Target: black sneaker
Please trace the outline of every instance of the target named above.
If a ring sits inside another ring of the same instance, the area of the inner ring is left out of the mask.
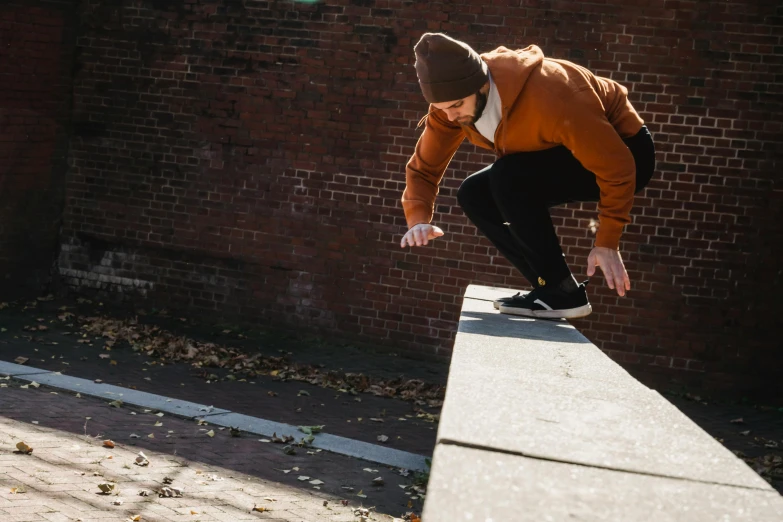
[[[575,291],[568,293],[557,287],[550,288],[546,287],[540,287],[525,295],[517,297],[500,304],[498,309],[502,313],[528,317],[554,319],[559,318],[575,318],[584,317],[592,313],[592,308],[587,298],[585,287],[587,283],[581,283]]]

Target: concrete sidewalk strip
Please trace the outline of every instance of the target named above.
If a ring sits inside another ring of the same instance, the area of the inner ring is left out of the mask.
[[[228,410],[165,397],[140,391],[92,381],[56,373],[17,375],[16,379],[33,382],[94,397],[110,400],[120,400],[124,403],[140,407],[152,409],[192,419],[211,413],[226,413]]]
[[[435,451],[431,480],[422,517],[426,522],[450,522],[459,520],[532,522],[576,520],[594,522],[702,522],[729,521],[776,522],[783,520],[783,502],[777,492],[717,485],[546,461],[451,445],[439,444]]]
[[[204,418],[211,424],[226,427],[236,427],[243,431],[262,436],[270,437],[275,433],[295,436],[298,440],[306,435],[295,426],[236,413],[224,409],[171,398],[163,396],[60,374],[0,361],[0,375],[9,375],[16,379],[27,382],[33,382],[55,388],[111,401],[120,400],[125,404],[142,407],[191,419]],[[388,466],[416,471],[428,471],[427,457],[386,447],[324,433],[315,435],[313,447],[334,453],[353,457]]]
[[[386,447],[337,436],[322,432],[314,435],[314,440],[311,445],[315,448],[354,457],[389,466],[419,471],[427,470],[426,457]],[[279,436],[286,435],[293,435],[297,441],[306,435],[295,426],[266,420],[235,413],[226,413],[208,417],[208,422],[219,426],[240,428],[240,430],[269,437],[275,433]]]
[[[27,375],[46,373],[51,373],[50,371],[26,366],[18,364],[2,361],[0,361],[0,375],[13,377]]]

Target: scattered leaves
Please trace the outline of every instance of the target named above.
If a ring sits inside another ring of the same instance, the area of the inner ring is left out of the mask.
[[[278,380],[296,381],[337,390],[344,390],[351,394],[366,393],[384,397],[394,397],[424,405],[431,401],[443,401],[445,386],[402,377],[386,379],[364,375],[360,373],[347,373],[335,371],[324,371],[320,365],[303,365],[290,362],[286,355],[277,357],[243,353],[242,349],[201,342],[163,330],[159,326],[138,324],[137,317],[133,316],[123,320],[101,317],[85,317],[81,326],[82,333],[89,338],[102,337],[116,343],[125,341],[137,350],[142,350],[148,355],[169,362],[186,362],[198,368],[222,368],[238,376],[254,377],[260,374],[270,375]],[[205,370],[204,378],[211,374]],[[273,391],[268,394],[274,396]]]

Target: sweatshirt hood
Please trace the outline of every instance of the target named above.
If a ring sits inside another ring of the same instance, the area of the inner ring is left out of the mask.
[[[494,81],[497,86],[503,112],[516,100],[526,83],[532,71],[543,63],[544,55],[541,49],[534,44],[523,49],[511,50],[502,46],[490,52],[479,55],[487,64]]]

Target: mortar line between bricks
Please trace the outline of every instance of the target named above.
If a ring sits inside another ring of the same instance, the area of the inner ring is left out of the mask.
[[[97,388],[109,388],[122,391],[120,400],[124,403],[141,407],[152,407],[157,410],[190,420],[200,418],[220,416],[242,421],[242,431],[256,435],[271,437],[275,429],[284,432],[298,432],[296,426],[242,414],[218,408],[217,411],[206,413],[208,409],[214,407],[171,398],[164,396],[103,383],[99,384],[89,380],[10,363],[0,360],[0,375],[7,375],[14,379],[24,381],[35,381],[30,376],[48,374],[39,384],[43,386],[73,392],[107,401],[117,400],[117,394]],[[417,471],[427,471],[429,467],[427,463],[428,457],[326,433],[314,435],[312,446],[333,453],[361,459],[373,463]],[[228,426],[228,422],[219,420],[211,424]],[[36,372],[20,374],[22,368]],[[183,409],[189,409],[191,414],[186,413]]]

